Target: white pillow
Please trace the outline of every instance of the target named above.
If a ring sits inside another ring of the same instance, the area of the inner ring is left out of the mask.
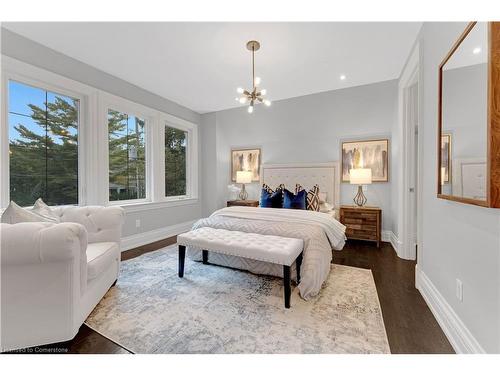
[[[326,202],[320,204],[320,212],[324,213],[328,213],[333,210],[333,206]]]
[[[53,221],[59,223],[60,219],[44,201],[40,198],[35,202],[35,203],[31,212],[33,212],[51,221]]]
[[[325,192],[320,192],[319,195],[320,204],[325,203],[327,198],[327,193]]]
[[[43,216],[31,211],[25,209],[16,204],[15,202],[11,201],[10,203],[3,213],[0,221],[3,223],[14,224],[24,222],[57,222],[52,219],[48,217]]]

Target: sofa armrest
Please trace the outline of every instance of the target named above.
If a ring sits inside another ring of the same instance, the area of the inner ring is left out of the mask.
[[[1,280],[1,304],[2,326],[0,344],[0,350],[6,350],[72,339],[81,323],[79,314],[81,301],[87,287],[87,232],[82,225],[75,223],[52,223],[30,222],[31,223],[0,224]]]
[[[85,229],[82,225],[75,223],[63,223],[59,224],[42,222],[27,222],[15,224],[1,224],[0,235],[1,256],[2,266],[14,265],[33,264],[48,262],[70,261],[76,259],[86,264],[87,233]]]
[[[61,222],[71,222],[78,223],[84,226],[87,230],[89,243],[100,242],[115,242],[120,244],[122,231],[122,226],[124,222],[125,212],[123,208],[116,206],[107,207],[101,206],[96,206],[72,207],[64,207],[56,209],[56,213],[60,218]]]

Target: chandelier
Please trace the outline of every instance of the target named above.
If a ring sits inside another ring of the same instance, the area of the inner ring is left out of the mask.
[[[237,89],[237,93],[241,94],[240,98],[236,98],[237,101],[242,104],[249,102],[248,113],[253,113],[254,107],[255,104],[262,103],[267,106],[271,106],[271,101],[263,97],[266,95],[266,89],[260,89],[259,86],[261,82],[260,77],[255,77],[255,52],[260,49],[260,42],[252,40],[246,44],[247,49],[252,52],[252,90],[246,90],[240,87]]]

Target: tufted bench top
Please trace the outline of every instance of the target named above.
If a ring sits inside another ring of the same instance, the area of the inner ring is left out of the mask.
[[[299,255],[303,250],[303,240],[301,239],[251,233],[206,227],[202,227],[189,232],[178,235],[177,240],[178,245],[189,246],[219,253],[268,262],[288,266],[292,265]]]

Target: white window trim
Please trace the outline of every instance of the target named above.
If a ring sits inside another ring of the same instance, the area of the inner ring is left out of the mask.
[[[161,112],[59,75],[6,56],[1,55],[1,71],[2,75],[0,95],[1,108],[0,125],[0,207],[6,207],[9,202],[9,167],[8,108],[8,81],[14,80],[75,98],[80,100],[79,139],[79,205],[118,205],[123,207],[129,212],[197,204],[199,195],[198,174],[198,125],[166,113]],[[109,177],[107,109],[110,105],[112,109],[136,115],[146,120],[146,199],[109,202]],[[165,197],[164,142],[164,130],[165,125],[188,131],[187,195],[179,197]]]
[[[99,102],[100,112],[100,122],[105,124],[105,139],[101,139],[105,145],[105,150],[103,150],[102,161],[105,165],[103,169],[105,172],[106,178],[103,187],[106,192],[106,196],[104,200],[104,205],[115,205],[122,206],[139,203],[146,203],[153,202],[152,193],[152,179],[153,173],[152,165],[155,159],[153,151],[152,142],[154,138],[153,133],[156,126],[156,111],[123,98],[106,93],[101,93]],[[117,111],[141,118],[145,120],[145,129],[146,165],[145,169],[146,193],[146,197],[137,199],[110,201],[109,198],[109,152],[108,115],[108,110],[113,110]]]
[[[0,181],[0,207],[7,207],[10,197],[10,182],[9,147],[8,104],[9,96],[8,87],[11,80],[40,89],[68,96],[79,100],[78,143],[78,205],[88,205],[89,196],[86,188],[89,184],[90,178],[88,165],[90,137],[90,119],[93,91],[90,87],[50,72],[2,55],[2,59],[1,106],[2,111],[0,131],[0,163],[2,174]]]
[[[188,133],[188,137],[186,161],[186,195],[180,196],[166,196],[165,183],[162,183],[162,190],[159,199],[160,201],[169,202],[174,202],[187,199],[198,199],[198,128],[196,124],[165,114],[160,114],[159,122],[161,125],[161,130],[160,139],[162,143],[162,151],[164,147],[165,127],[167,126],[181,130]],[[161,159],[161,170],[159,175],[165,182],[165,163],[164,152],[162,152],[163,157]]]

